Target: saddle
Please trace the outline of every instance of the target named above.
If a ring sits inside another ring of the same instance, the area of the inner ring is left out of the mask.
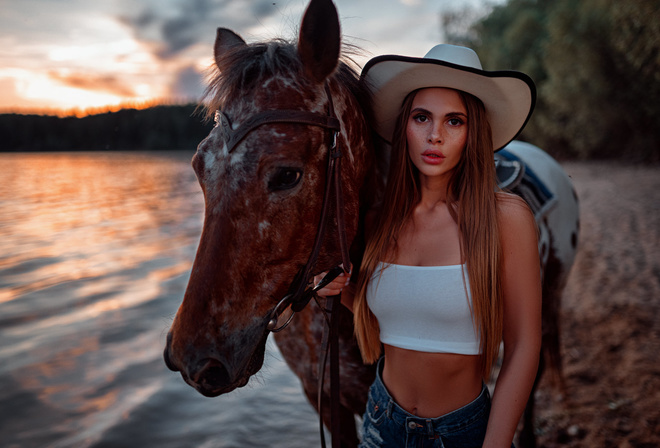
[[[503,150],[502,150],[494,154],[497,184],[500,189],[505,190],[515,188],[520,182],[525,172],[525,165],[517,159],[509,158],[510,153],[502,154]]]
[[[504,148],[494,154],[497,185],[502,190],[510,192],[519,196],[528,204],[534,214],[538,224],[548,211],[554,207],[557,201],[556,197],[537,176],[529,166],[516,156]]]

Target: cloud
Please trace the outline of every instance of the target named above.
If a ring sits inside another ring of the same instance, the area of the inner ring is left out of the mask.
[[[140,98],[164,98],[170,93],[180,98],[199,97],[202,67],[212,64],[213,43],[217,26],[229,28],[241,35],[249,43],[277,37],[295,39],[303,12],[309,0],[115,0],[108,2],[81,0],[25,0],[4,2],[5,7],[0,17],[0,105],[23,107],[46,104],[53,107],[91,107]],[[342,29],[347,41],[363,48],[365,53],[355,59],[363,65],[369,57],[385,53],[421,56],[443,37],[439,15],[444,11],[457,9],[455,0],[334,0],[340,14]],[[463,0],[467,3],[477,5],[501,3],[505,0]]]
[[[80,72],[78,73],[66,74],[51,70],[48,74],[49,78],[67,86],[85,90],[103,92],[122,97],[132,98],[137,96],[134,90],[114,75],[102,75]]]
[[[0,76],[0,92],[2,92],[2,95],[0,95],[0,112],[5,114],[5,110],[16,106],[16,104],[25,103],[24,98],[18,94],[16,84],[16,80],[11,78],[5,78]]]
[[[166,8],[160,3],[147,6],[142,10],[133,15],[121,15],[117,18],[130,28],[138,40],[152,44],[155,49],[154,54],[159,60],[168,60],[178,56],[181,52],[198,43],[209,41],[209,36],[214,36],[216,27],[221,26],[230,27],[239,33],[275,14],[278,10],[276,2],[269,0],[256,0],[248,2],[241,0],[172,0]]]
[[[160,49],[157,54],[160,58],[165,59],[169,58],[199,41],[201,37],[199,34],[200,29],[204,27],[213,10],[212,0],[194,0],[184,5],[180,5],[179,11],[176,17],[165,19],[160,21],[159,26],[164,45]]]
[[[202,74],[193,65],[182,68],[176,75],[169,94],[175,98],[190,101],[197,101],[201,98],[204,88],[204,79]]]

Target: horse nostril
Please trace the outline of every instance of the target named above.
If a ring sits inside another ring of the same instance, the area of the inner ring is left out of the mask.
[[[167,336],[165,347],[163,351],[163,355],[164,361],[167,367],[172,371],[177,372],[181,370],[172,362],[169,352],[169,349],[171,344],[172,334],[170,331]]]
[[[199,363],[204,366],[199,371],[195,377],[196,383],[208,389],[221,389],[228,386],[231,383],[230,376],[226,367],[218,360],[208,358]]]
[[[178,372],[179,368],[175,366],[175,365],[170,359],[168,347],[166,346],[163,352],[163,356],[164,360],[165,363],[168,368],[169,369],[174,372]]]

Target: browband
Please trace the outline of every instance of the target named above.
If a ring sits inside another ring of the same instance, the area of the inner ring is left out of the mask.
[[[249,132],[264,124],[273,123],[293,123],[317,126],[340,132],[340,121],[335,117],[307,111],[291,110],[272,110],[258,113],[252,116],[240,125],[236,130],[232,129],[230,118],[223,111],[216,111],[216,121],[220,122],[222,128],[223,138],[226,144],[228,152],[231,152],[237,144],[241,142]]]

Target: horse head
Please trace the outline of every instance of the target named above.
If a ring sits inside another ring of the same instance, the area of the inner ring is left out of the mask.
[[[216,113],[216,126],[199,145],[192,164],[205,197],[205,217],[201,238],[184,298],[168,334],[164,356],[169,369],[180,372],[186,382],[206,396],[216,396],[244,386],[263,364],[269,317],[309,258],[321,216],[329,153],[334,137],[341,148],[345,225],[348,242],[352,241],[358,230],[360,197],[371,158],[369,134],[360,100],[360,88],[355,72],[340,59],[340,30],[336,9],[330,0],[312,0],[304,15],[297,44],[280,41],[250,44],[228,29],[218,29],[214,50],[217,73],[209,88],[209,110]],[[333,112],[341,129],[338,135],[321,125],[297,122],[258,120],[255,126],[245,125],[257,117],[269,117],[272,111],[305,111],[323,117]],[[335,213],[331,211],[313,274],[326,270],[341,261]]]

